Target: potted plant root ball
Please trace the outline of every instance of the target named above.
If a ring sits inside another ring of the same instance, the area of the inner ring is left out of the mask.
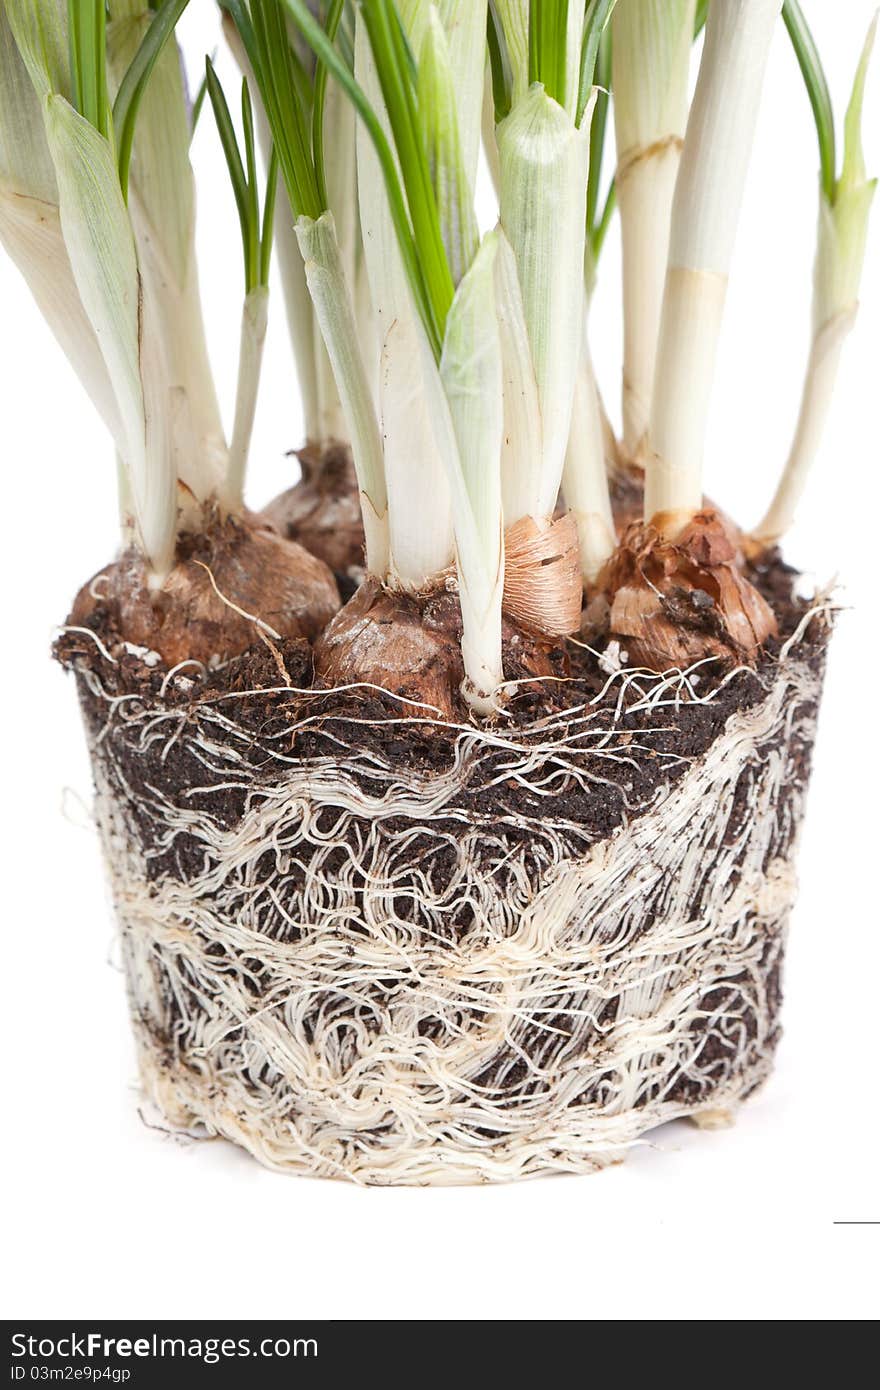
[[[2,19],[1,235],[105,419],[118,452],[123,540],[118,558],[83,587],[55,648],[79,690],[94,772],[95,808],[114,899],[143,1088],[169,1125],[233,1139],[271,1168],[382,1184],[479,1182],[602,1167],[657,1124],[681,1115],[718,1125],[768,1077],[780,1031],[784,951],[832,610],[828,596],[805,597],[778,549],[816,451],[843,340],[855,316],[870,201],[858,132],[869,44],[857,70],[839,173],[831,108],[815,47],[796,4],[762,0],[695,0],[602,2],[223,0],[224,23],[244,74],[240,117],[209,63],[205,87],[228,164],[245,257],[241,364],[231,443],[223,437],[202,334],[194,260],[190,120],[172,32],[186,0],[76,6],[8,0]],[[702,494],[705,427],[735,232],[771,39],[782,14],[812,95],[823,161],[812,346],[793,450],[765,522],[748,535]],[[282,253],[307,415],[309,488],[335,457],[359,512],[328,527],[346,554],[245,510],[243,484],[265,329],[273,226]],[[602,149],[613,108],[625,275],[624,437],[612,439],[593,375],[587,307],[615,195],[599,196]],[[497,220],[483,232],[473,202],[481,140],[497,183]],[[695,94],[688,110],[690,52],[705,23]]]

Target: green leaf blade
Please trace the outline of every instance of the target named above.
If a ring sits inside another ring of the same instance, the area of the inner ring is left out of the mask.
[[[836,151],[834,118],[830,93],[820,56],[815,41],[797,0],[785,0],[782,11],[783,20],[791,40],[804,81],[815,121],[820,155],[821,185],[826,197],[833,198],[836,175]]]
[[[454,284],[458,286],[472,263],[479,244],[479,236],[469,179],[462,155],[459,135],[455,87],[446,36],[438,12],[432,6],[421,49],[419,65],[419,112],[422,142],[426,152],[446,256]]]

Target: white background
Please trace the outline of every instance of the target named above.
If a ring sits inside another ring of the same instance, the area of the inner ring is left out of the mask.
[[[801,863],[802,889],[791,936],[783,1040],[774,1077],[729,1131],[704,1135],[682,1123],[666,1127],[622,1166],[594,1177],[551,1179],[495,1189],[371,1190],[272,1175],[224,1142],[186,1144],[144,1127],[98,847],[88,822],[89,774],[72,684],[48,659],[50,636],[79,584],[111,555],[115,542],[114,469],[109,443],[11,265],[0,261],[0,409],[3,455],[3,748],[6,1130],[8,1316],[271,1316],[590,1319],[860,1319],[877,1315],[880,1226],[834,1226],[834,1220],[879,1220],[878,1119],[877,708],[878,412],[880,400],[880,207],[870,239],[860,320],[850,344],[823,453],[788,554],[823,580],[839,572],[848,611],[835,638]],[[771,59],[756,153],[741,224],[709,441],[707,490],[745,525],[756,520],[768,498],[790,436],[807,342],[818,155],[807,102],[781,25]],[[203,296],[222,400],[232,407],[241,269],[235,216],[209,114],[196,135]],[[251,499],[259,505],[293,479],[283,452],[302,440],[299,406],[277,295],[253,457]],[[840,118],[874,0],[807,0]],[[615,399],[619,369],[618,250],[613,235],[602,264],[593,346],[607,399]],[[198,0],[182,32],[191,72],[218,40],[213,6]],[[876,63],[865,117],[869,165],[880,171],[880,62]],[[221,47],[220,74],[232,77]]]

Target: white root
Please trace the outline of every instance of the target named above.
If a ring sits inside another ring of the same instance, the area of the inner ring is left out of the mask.
[[[619,688],[620,723],[607,727],[588,703],[522,729],[454,728],[449,766],[431,773],[389,761],[366,741],[355,716],[329,718],[286,689],[297,715],[258,737],[238,720],[236,695],[179,706],[105,694],[95,669],[79,668],[90,719],[100,827],[117,910],[144,1087],[171,1124],[227,1136],[272,1168],[380,1184],[500,1181],[549,1171],[586,1171],[620,1159],[643,1132],[677,1115],[728,1112],[768,1074],[776,1037],[777,977],[795,885],[793,855],[805,789],[804,754],[812,742],[819,679],[798,637],[773,670],[757,703],[733,715],[706,752],[662,787],[606,838],[592,839],[549,798],[611,788],[610,769],[661,752],[672,711],[708,684],[705,673],[614,671],[605,689]],[[166,764],[172,755],[205,772],[171,795],[165,774],[131,787],[131,766]],[[230,824],[210,809],[219,785],[240,796],[243,813]],[[318,730],[328,754],[299,759],[300,740]],[[512,808],[503,791],[514,784],[528,792],[527,810]],[[646,710],[648,727],[627,733],[626,717]],[[477,797],[493,789],[492,814],[478,812]],[[187,872],[168,870],[177,850],[185,851]],[[388,720],[417,731],[418,720]],[[718,681],[700,702],[718,698]]]

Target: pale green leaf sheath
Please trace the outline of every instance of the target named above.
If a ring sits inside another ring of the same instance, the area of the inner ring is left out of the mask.
[[[867,178],[862,143],[861,127],[865,85],[877,27],[875,16],[864,45],[846,115],[844,155],[841,175],[834,183],[831,196],[820,187],[819,221],[814,275],[812,339],[795,433],[785,468],[770,506],[754,535],[767,545],[778,541],[792,525],[808,477],[821,445],[839,369],[843,346],[856,321],[861,277],[864,263],[869,216],[878,180]]]
[[[331,211],[315,220],[302,216],[295,226],[305,268],[306,278],[317,318],[330,359],[350,431],[352,452],[361,496],[365,536],[367,569],[372,574],[384,577],[389,567],[388,510],[382,447],[369,381],[358,345],[357,328]]]
[[[68,31],[68,0],[4,0],[4,4],[10,25],[23,60],[37,94],[43,98],[51,94],[59,94],[69,98],[71,94]]]
[[[499,226],[496,259],[496,288],[498,320],[501,333],[505,424],[502,443],[501,462],[502,485],[505,517],[510,518],[519,510],[520,517],[526,479],[533,468],[537,469],[542,453],[542,422],[541,409],[515,254],[503,230]],[[532,486],[537,493],[537,478]]]
[[[453,425],[457,449],[445,451],[450,467],[457,569],[463,626],[462,648],[466,678],[464,695],[475,711],[485,714],[497,709],[497,692],[503,681],[501,645],[501,609],[504,581],[503,526],[499,459],[504,425],[501,343],[495,305],[494,266],[498,239],[493,233],[485,238],[472,265],[459,285],[449,314],[440,365],[440,375]]]
[[[0,8],[0,242],[19,269],[47,323],[119,447],[122,441],[121,423],[101,350],[79,297],[62,234],[55,174],[47,143],[41,103],[12,34],[6,11]]]
[[[46,142],[40,100],[12,33],[6,11],[0,6],[0,176],[5,192],[22,194],[47,203],[57,203],[57,189],[53,166]]]
[[[455,80],[456,125],[460,142],[462,167],[471,190],[475,189],[480,145],[485,62],[485,43],[488,0],[440,0],[439,13],[448,48],[450,70]]]
[[[438,11],[432,5],[421,48],[419,68],[419,110],[422,136],[437,200],[445,251],[454,283],[458,284],[473,260],[479,243],[479,235],[473,205],[473,189],[465,167],[459,136],[457,97],[448,43]]]
[[[512,105],[516,105],[525,97],[529,84],[529,0],[495,0],[495,7],[505,36],[512,77]]]
[[[242,309],[240,333],[239,363],[233,431],[229,449],[228,466],[222,496],[230,510],[239,510],[243,504],[244,486],[248,454],[254,424],[268,319],[268,289],[260,284],[246,295]]]
[[[163,389],[165,367],[156,334],[142,331],[140,284],[136,250],[112,152],[107,141],[60,96],[48,96],[45,103],[46,134],[57,177],[61,225],[79,295],[100,346],[119,409],[124,439],[123,449],[138,533],[154,579],[161,582],[173,566],[176,530],[176,480],[164,420],[168,394]]]
[[[328,85],[324,116],[324,137],[329,209],[333,215],[337,242],[346,284],[353,292],[357,279],[357,265],[360,254],[360,231],[357,206],[356,159],[356,120],[353,107],[335,82]],[[324,447],[334,442],[350,442],[350,429],[328,351],[321,333],[313,331],[317,408],[316,440]],[[362,348],[365,353],[373,344],[364,342]]]
[[[589,110],[579,130],[562,107],[535,84],[497,128],[501,173],[500,222],[515,254],[541,414],[542,444],[540,455],[506,455],[505,496],[507,526],[528,515],[541,525],[553,514],[560,485],[569,432],[576,375],[580,354],[584,307],[583,270],[584,259]]]
[[[374,146],[362,122],[357,131],[359,205],[365,259],[380,344],[379,398],[390,533],[390,576],[401,588],[419,590],[450,565],[453,557],[452,519],[447,470],[436,434],[436,414],[430,399],[439,389],[433,357],[409,287]],[[387,131],[388,125],[379,81],[363,21],[357,17],[354,72]]]
[[[576,524],[582,582],[587,591],[594,586],[602,568],[615,549],[616,539],[605,461],[605,431],[600,399],[593,368],[585,324],[580,366],[575,386],[570,430],[563,475],[563,491],[566,505]]]
[[[194,497],[203,502],[215,494],[227,469],[227,448],[208,354],[199,290],[195,248],[195,186],[189,158],[190,129],[179,54],[173,41],[165,46],[155,65],[139,109],[130,170],[128,206],[135,238],[144,294],[154,301],[157,327],[162,336],[172,386],[179,394],[175,428],[184,429],[189,444],[175,449],[182,464],[181,480]],[[153,19],[145,0],[114,0],[107,35],[108,74],[114,95]]]

